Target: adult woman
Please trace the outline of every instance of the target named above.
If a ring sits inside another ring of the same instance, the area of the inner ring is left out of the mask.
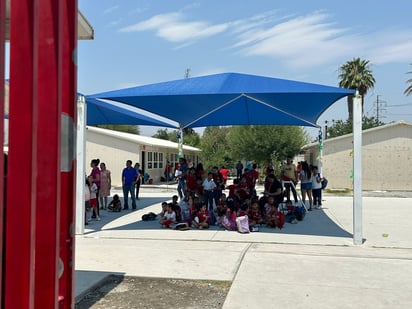
[[[140,189],[141,181],[143,175],[142,174],[142,170],[140,168],[140,164],[138,163],[137,162],[134,166],[137,172],[137,175],[135,181],[135,197],[138,201],[139,197],[139,193]]]
[[[92,169],[90,174],[89,177],[91,177],[94,184],[95,183],[96,184],[98,188],[97,193],[97,198],[99,195],[99,191],[101,182],[100,175],[100,171],[99,167],[100,159],[95,159],[91,160],[90,166]],[[95,218],[99,216],[99,205],[97,205],[97,214],[93,214],[91,218]]]
[[[100,209],[105,209],[106,211],[108,204],[108,196],[110,196],[111,182],[111,174],[110,170],[107,169],[105,163],[101,162],[103,163],[100,163],[100,186],[99,195]]]
[[[308,196],[309,204],[309,209],[307,210],[311,211],[313,202],[312,195],[312,172],[309,166],[305,160],[303,163],[302,161],[302,169],[300,173],[299,174],[299,178],[301,182],[302,201],[305,205],[306,195]]]

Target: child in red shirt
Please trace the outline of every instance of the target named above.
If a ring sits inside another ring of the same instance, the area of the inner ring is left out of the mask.
[[[260,224],[263,224],[264,222],[263,218],[258,202],[254,202],[249,210],[248,214],[249,220],[249,225],[252,230],[256,225]]]
[[[197,213],[192,222],[192,227],[200,229],[204,229],[209,227],[208,220],[209,222],[209,213],[207,209],[206,203],[202,203],[200,210]]]
[[[272,204],[268,216],[267,214],[267,218],[266,223],[269,227],[282,229],[285,222],[285,218],[284,214],[278,211],[276,206],[273,204]]]

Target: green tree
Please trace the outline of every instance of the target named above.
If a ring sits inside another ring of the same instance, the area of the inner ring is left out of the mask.
[[[412,78],[408,80],[407,79],[407,83],[409,83],[409,85],[404,92],[405,96],[406,94],[407,96],[412,94]],[[412,74],[412,71],[411,71],[406,74]]]
[[[97,127],[123,132],[135,134],[140,134],[140,130],[139,126],[135,125],[98,125]]]
[[[151,137],[165,140],[170,140],[169,138],[169,134],[167,130],[168,129],[158,129],[157,132]]]
[[[256,161],[259,164],[264,164],[270,159],[273,163],[277,163],[284,159],[289,155],[293,156],[299,152],[302,146],[309,142],[309,138],[307,133],[303,128],[295,126],[271,126],[263,125],[261,126],[240,126],[232,127],[230,131],[229,140],[231,147],[231,157],[238,159],[247,159]]]
[[[229,133],[232,128],[226,127],[207,127],[204,131],[200,144],[201,151],[201,159],[205,169],[210,170],[214,166],[220,167],[223,165],[230,167],[234,166],[234,162],[230,154],[230,149],[228,141],[228,137]]]
[[[362,112],[363,114],[364,97],[369,89],[373,88],[375,84],[375,80],[370,68],[370,64],[368,60],[362,60],[359,58],[355,58],[352,60],[347,62],[340,67],[338,71],[339,73],[338,78],[340,79],[339,86],[344,88],[357,90],[361,96],[362,106]],[[354,96],[352,95],[347,97],[348,103],[348,109],[349,119],[352,119],[353,111],[353,100]]]
[[[345,120],[347,121],[339,120],[332,120],[332,126],[328,127],[327,134],[327,138],[331,138],[340,136],[352,133],[353,131],[352,120],[350,119]],[[377,119],[376,117],[363,117],[362,122],[362,130],[364,130],[383,125],[385,124]]]
[[[185,145],[189,145],[194,147],[198,147],[200,144],[200,138],[199,134],[192,129],[184,129],[183,132],[183,142]],[[170,132],[169,133],[167,129],[160,129],[151,137],[172,141],[178,143],[178,130],[174,130]]]

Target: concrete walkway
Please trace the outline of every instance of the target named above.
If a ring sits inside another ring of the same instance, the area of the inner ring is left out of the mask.
[[[76,236],[76,266],[75,293],[77,301],[91,288],[97,285],[108,275],[113,273],[132,276],[213,280],[227,280],[233,282],[223,308],[412,308],[412,198],[384,197],[363,197],[363,234],[366,242],[360,246],[353,245],[352,234],[352,197],[325,196],[324,209],[309,212],[304,220],[295,225],[286,224],[283,230],[263,228],[258,232],[247,234],[225,231],[216,227],[206,230],[173,231],[160,228],[157,221],[149,222],[141,221],[141,216],[149,211],[160,212],[160,203],[171,198],[175,191],[164,189],[142,189],[141,198],[138,202],[138,211],[123,211],[119,213],[101,212],[101,222],[91,222],[84,235]]]

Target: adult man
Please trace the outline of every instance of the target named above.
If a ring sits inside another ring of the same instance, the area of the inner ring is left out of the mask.
[[[132,209],[134,210],[137,208],[135,194],[134,185],[135,187],[135,182],[138,176],[138,171],[133,167],[132,166],[132,161],[127,159],[126,163],[126,167],[123,169],[122,174],[122,185],[124,197],[124,210],[128,209],[128,197],[129,191],[132,201]]]
[[[295,165],[293,162],[291,157],[287,157],[287,163],[283,165],[281,175],[281,180],[286,181],[285,186],[286,192],[287,202],[290,202],[290,191],[292,190],[295,202],[296,203],[298,202],[296,188],[295,190],[295,186],[297,183],[297,170]],[[294,185],[293,185],[289,182],[293,182]]]

